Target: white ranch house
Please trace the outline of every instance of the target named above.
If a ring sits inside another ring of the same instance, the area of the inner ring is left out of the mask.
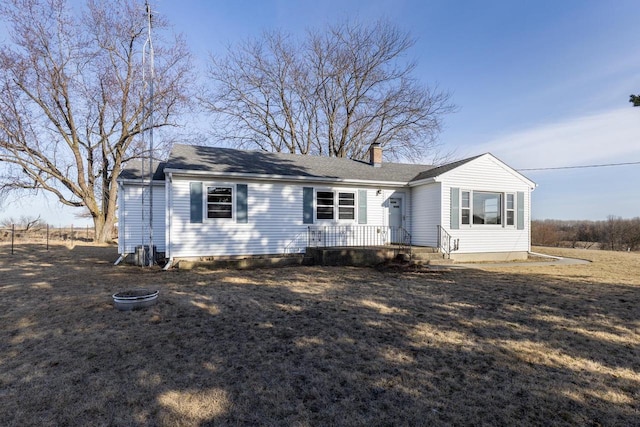
[[[370,150],[370,162],[346,159],[183,145],[176,145],[165,163],[158,165],[153,178],[153,245],[170,260],[304,253],[309,246],[372,246],[405,243],[415,246],[435,247],[454,260],[504,260],[525,258],[530,250],[530,226],[531,196],[536,184],[488,153],[436,167],[423,165],[382,162],[382,149],[374,143]],[[121,173],[119,180],[119,253],[124,256],[149,243],[149,180],[141,178],[141,169],[133,165]]]

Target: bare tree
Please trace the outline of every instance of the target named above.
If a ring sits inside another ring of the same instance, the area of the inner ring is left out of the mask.
[[[154,110],[150,108],[141,74],[143,68],[141,51],[147,36],[147,17],[141,4],[132,0],[89,0],[80,12],[74,10],[63,0],[9,0],[0,6],[0,18],[7,24],[12,40],[0,48],[0,190],[43,190],[53,194],[65,205],[86,209],[94,221],[96,241],[107,241],[111,239],[116,212],[117,177],[127,160],[145,155],[141,136],[149,127],[149,115],[154,114],[154,128],[175,125],[174,119],[189,102],[188,85],[190,81],[190,55],[180,37],[161,38],[167,28],[166,22],[154,16],[155,79]]]
[[[225,57],[212,57],[209,72],[212,88],[203,101],[218,119],[216,130],[221,138],[234,141],[240,147],[254,146],[267,151],[313,154],[363,159],[371,143],[379,143],[391,157],[414,158],[425,154],[435,147],[443,116],[454,110],[448,93],[422,85],[414,76],[415,63],[403,61],[415,40],[389,23],[379,22],[370,26],[347,23],[329,26],[323,31],[310,31],[304,41],[296,41],[280,31],[266,32],[261,39],[245,41],[237,46],[230,46]]]
[[[17,226],[20,231],[28,232],[32,230],[37,230],[46,227],[46,223],[42,220],[40,215],[37,217],[26,215],[22,215],[18,219],[11,217],[0,221],[0,226],[7,228],[11,228],[13,226]]]
[[[620,248],[624,235],[624,223],[622,217],[617,217],[613,215],[608,215],[606,222],[603,223],[603,233],[601,237],[603,247],[612,250],[617,250]]]

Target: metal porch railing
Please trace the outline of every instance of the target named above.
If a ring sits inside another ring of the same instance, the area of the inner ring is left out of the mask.
[[[459,239],[453,239],[451,235],[440,225],[438,225],[438,249],[445,257],[449,259],[451,252],[458,250],[459,246]]]
[[[364,248],[386,246],[391,246],[398,252],[408,253],[411,258],[411,236],[409,232],[402,227],[378,226],[309,226],[307,233],[307,243],[308,247],[359,247]]]

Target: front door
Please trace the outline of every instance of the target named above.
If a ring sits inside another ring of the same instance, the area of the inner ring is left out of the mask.
[[[401,243],[401,236],[400,229],[403,224],[402,198],[393,197],[389,199],[389,216],[390,238],[391,243]]]

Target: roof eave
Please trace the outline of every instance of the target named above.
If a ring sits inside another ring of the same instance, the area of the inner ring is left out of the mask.
[[[150,184],[148,179],[128,178],[117,178],[116,182],[124,184],[142,184],[146,185]],[[156,179],[152,181],[154,185],[164,185],[165,181],[166,180],[158,180]]]
[[[220,172],[197,170],[180,169],[172,168],[165,168],[163,173],[178,176],[201,176],[235,178],[239,179],[243,178],[264,181],[292,181],[315,182],[325,182],[327,183],[336,182],[348,184],[362,184],[370,186],[407,186],[409,182],[403,181],[385,181],[358,179],[327,177],[288,175],[256,174],[232,172]]]
[[[438,177],[429,177],[431,178],[420,179],[422,180],[412,181],[407,184],[411,187],[419,186],[420,185],[429,184],[437,182],[439,182]]]

